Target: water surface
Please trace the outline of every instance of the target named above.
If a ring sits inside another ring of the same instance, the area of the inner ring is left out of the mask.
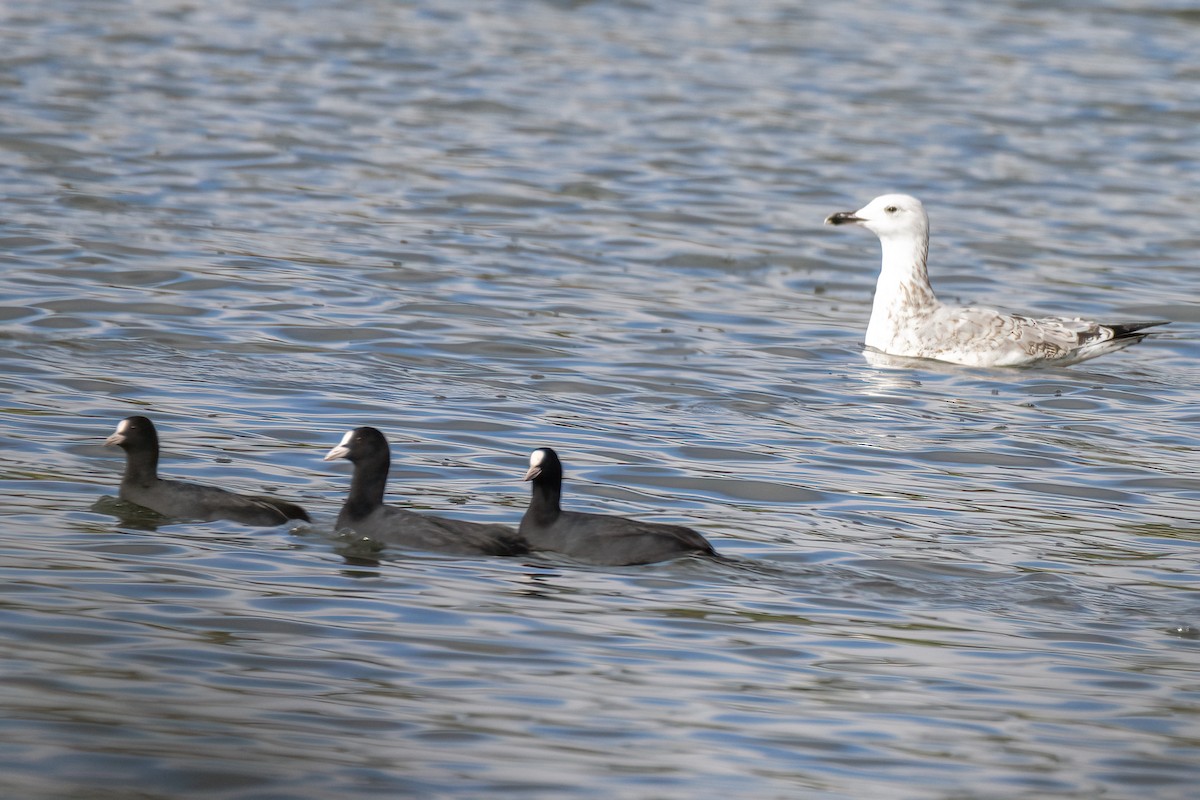
[[[1187,3],[642,3],[51,3],[8,3],[0,13],[0,171],[6,191],[0,222],[0,437],[0,644],[3,648],[0,783],[6,796],[36,798],[592,797],[1190,798],[1200,777],[1200,510],[1196,234],[1199,18]],[[872,235],[821,226],[823,217],[896,189],[922,197],[933,219],[932,275],[941,296],[1034,312],[1173,320],[1166,332],[1132,349],[1065,370],[1005,371],[872,363],[861,351],[879,253]],[[320,459],[349,427],[380,426],[393,442],[392,502],[473,520],[516,523],[528,497],[521,479],[529,450],[551,444],[565,458],[571,507],[693,525],[731,558],[604,570],[550,559],[453,558],[375,550],[332,531],[349,469]],[[151,415],[165,440],[164,474],[299,500],[315,523],[260,531],[228,523],[162,523],[112,512],[121,454],[100,444],[122,416]]]

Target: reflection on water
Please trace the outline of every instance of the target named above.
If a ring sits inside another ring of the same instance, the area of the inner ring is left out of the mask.
[[[1126,3],[1089,8],[865,4],[813,9],[790,4],[410,3],[131,5],[47,3],[3,8],[0,142],[6,201],[0,220],[0,427],[4,440],[0,572],[4,669],[0,793],[7,797],[531,797],[862,796],[1191,797],[1197,780],[1198,444],[1194,207],[1194,20],[1186,10]],[[1092,316],[1173,319],[1176,324],[1134,349],[1065,370],[967,370],[933,362],[883,363],[861,347],[878,261],[820,224],[828,212],[889,189],[917,193],[935,214],[936,290],[947,300]],[[389,502],[475,521],[516,523],[527,501],[524,460],[537,445],[568,452],[567,506],[696,526],[729,558],[610,569],[539,559],[449,558],[390,551],[332,531],[347,479],[320,458],[347,428],[376,425],[394,442]],[[117,420],[138,412],[171,429],[163,470],[179,478],[297,499],[315,523],[263,530],[151,519],[115,499],[122,459],[101,445]]]

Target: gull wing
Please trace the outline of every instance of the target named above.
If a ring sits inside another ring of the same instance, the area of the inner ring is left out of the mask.
[[[919,355],[974,366],[1001,366],[1068,365],[1123,348],[1141,340],[1147,334],[1144,329],[1164,322],[1105,324],[1079,318],[1048,317],[1036,318],[977,307],[949,307],[943,306],[914,325],[913,339],[920,344]]]

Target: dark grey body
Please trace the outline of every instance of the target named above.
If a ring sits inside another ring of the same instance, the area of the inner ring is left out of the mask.
[[[228,520],[251,526],[276,526],[292,520],[310,521],[308,514],[299,506],[288,502],[260,496],[241,495],[216,487],[161,478],[149,482],[125,478],[121,485],[119,495],[121,499],[149,509],[168,517],[201,521]]]
[[[516,555],[527,553],[529,549],[520,535],[511,527],[499,524],[484,524],[424,514],[399,507],[381,504],[369,509],[352,510],[349,500],[338,515],[337,529],[351,529],[356,533],[386,545],[394,545],[412,549],[428,550],[455,554]]]

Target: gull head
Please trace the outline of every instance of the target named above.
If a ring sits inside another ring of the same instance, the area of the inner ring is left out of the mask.
[[[903,194],[886,194],[875,198],[865,206],[855,212],[837,212],[826,218],[825,223],[833,225],[857,224],[875,233],[880,239],[899,238],[915,238],[922,239],[928,236],[928,218],[921,202],[914,197]]]

